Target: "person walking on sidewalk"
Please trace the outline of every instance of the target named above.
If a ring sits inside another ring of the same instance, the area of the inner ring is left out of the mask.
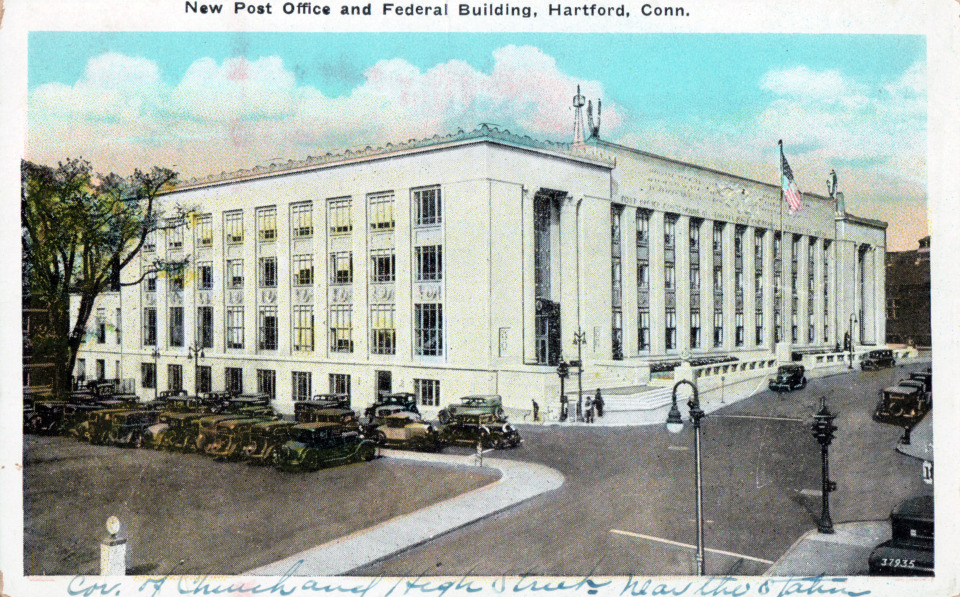
[[[534,423],[539,421],[539,406],[536,400],[532,400],[532,413]]]
[[[599,418],[603,417],[603,413],[604,401],[600,389],[598,388],[595,395],[593,402],[594,406],[596,410],[596,416]]]
[[[590,396],[588,394],[584,400],[583,408],[584,412],[584,418],[585,422],[589,423],[593,423],[593,402]]]

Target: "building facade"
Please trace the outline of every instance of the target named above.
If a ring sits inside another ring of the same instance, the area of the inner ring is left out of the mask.
[[[594,138],[581,145],[553,144],[516,136],[485,125],[474,131],[186,182],[159,200],[165,211],[187,210],[186,223],[158,232],[144,248],[139,270],[132,262],[121,274],[126,282],[138,279],[155,261],[190,259],[183,274],[155,276],[101,297],[92,326],[109,322],[115,334],[93,335],[79,356],[87,376],[134,378],[142,399],[167,388],[268,392],[282,412],[292,412],[293,401],[328,392],[348,392],[356,408],[373,401],[379,391],[413,391],[427,415],[467,394],[501,394],[508,407],[525,409],[558,400],[557,363],[582,357],[585,388],[646,382],[651,363],[690,356],[742,356],[774,353],[778,345],[794,351],[827,350],[841,343],[848,332],[857,346],[885,341],[884,278],[885,224],[844,213],[831,199],[806,194],[804,209],[795,215],[781,213],[780,187],[653,155]]]
[[[920,239],[918,248],[910,251],[891,252],[886,254],[887,282],[886,294],[887,318],[887,341],[892,343],[926,347],[931,346],[931,284],[930,261],[930,235]]]

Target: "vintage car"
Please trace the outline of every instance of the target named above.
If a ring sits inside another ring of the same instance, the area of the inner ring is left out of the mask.
[[[166,398],[163,410],[169,412],[194,413],[211,413],[214,409],[214,405],[198,397],[182,395],[177,395]]]
[[[89,431],[90,427],[89,422],[94,413],[107,409],[109,406],[99,403],[84,403],[80,404],[70,404],[65,408],[61,427],[61,433],[79,439],[86,441],[90,441],[91,437]]]
[[[219,421],[216,425],[214,435],[206,440],[203,450],[207,454],[219,460],[241,459],[244,455],[243,448],[252,426],[259,423],[263,422],[263,419],[255,418],[235,418],[227,420]]]
[[[877,422],[909,428],[921,420],[931,408],[931,401],[930,394],[913,385],[897,385],[888,387],[881,391],[879,401],[872,418]]]
[[[157,424],[149,427],[144,435],[144,445],[158,449],[168,450],[188,451],[194,447],[197,435],[195,422],[199,419],[211,415],[207,413],[189,412],[160,412]]]
[[[110,411],[101,411],[95,414],[100,416],[92,429],[93,443],[138,448],[142,447],[147,429],[157,423],[159,415],[157,411],[136,409],[134,410]]]
[[[298,423],[321,422],[330,422],[339,424],[346,431],[360,431],[361,427],[359,419],[354,411],[346,408],[322,408],[301,411],[300,418],[295,419]]]
[[[141,413],[140,409],[120,408],[106,408],[89,413],[88,418],[76,427],[78,438],[96,444],[102,444],[113,443],[109,439],[116,439],[116,435],[112,433],[120,418],[127,419],[131,413]],[[152,424],[156,422],[154,415]]]
[[[484,448],[494,448],[498,449],[517,447],[523,441],[514,427],[490,413],[459,413],[453,420],[442,427],[440,435],[442,441],[446,444],[458,444],[472,446],[479,444]]]
[[[283,471],[314,471],[323,467],[340,465],[361,460],[372,460],[376,455],[376,446],[374,442],[363,438],[358,432],[343,432],[337,423],[318,422],[298,424],[290,428],[290,439],[274,452],[274,462]]]
[[[238,414],[250,417],[265,417],[270,418],[278,416],[269,403],[269,397],[265,394],[260,395],[241,395],[219,403],[213,409],[216,414]]]
[[[419,410],[416,403],[416,396],[412,393],[382,393],[378,398],[374,404],[366,408],[364,412],[364,417],[369,422],[376,418],[377,414],[382,407],[389,406],[399,406],[403,410],[415,413],[420,414]]]
[[[493,415],[502,421],[507,421],[502,406],[502,398],[498,395],[493,395],[481,396],[477,396],[468,396],[460,399],[460,404],[452,404],[438,413],[438,417],[441,424],[445,424],[453,420],[457,414],[469,412],[473,414],[488,413]]]
[[[934,505],[932,495],[909,498],[897,505],[891,513],[892,539],[879,544],[868,557],[869,574],[881,576],[934,576]]]
[[[379,446],[426,451],[439,451],[443,446],[439,433],[432,424],[425,422],[416,414],[406,411],[399,411],[383,418],[373,437]]]
[[[310,422],[314,420],[314,412],[326,409],[349,409],[349,397],[345,395],[327,394],[314,395],[313,400],[294,402],[294,417],[297,422]]]
[[[34,398],[31,396],[23,395],[23,415],[22,419],[23,423],[23,433],[31,433],[30,428],[30,422],[36,414],[36,406]]]
[[[28,418],[25,412],[24,433],[43,434],[56,434],[62,431],[67,411],[74,406],[64,401],[54,400],[39,400],[34,403],[34,411]]]
[[[876,370],[887,367],[894,367],[896,363],[891,349],[875,349],[861,355],[860,364],[862,370]]]
[[[350,395],[345,394],[326,393],[328,394],[315,394],[310,400],[305,402],[312,403],[317,403],[324,404],[328,407],[333,408],[350,408]]]
[[[768,386],[771,391],[780,392],[785,392],[804,388],[807,383],[804,366],[799,364],[786,364],[778,367],[777,375],[770,380]]]
[[[244,437],[242,451],[245,458],[253,464],[268,464],[273,462],[273,454],[277,448],[288,440],[293,422],[278,420],[258,422],[250,426]]]

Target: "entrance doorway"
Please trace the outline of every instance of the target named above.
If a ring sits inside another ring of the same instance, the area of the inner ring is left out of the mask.
[[[392,393],[392,375],[390,371],[376,371],[376,377],[377,381],[376,388],[376,394],[375,399],[378,399],[382,395]]]

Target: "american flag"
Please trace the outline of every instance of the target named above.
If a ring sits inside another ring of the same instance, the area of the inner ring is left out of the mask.
[[[782,141],[780,145],[781,161],[781,183],[783,195],[788,204],[791,213],[797,213],[802,207],[802,198],[790,167],[783,152]]]

